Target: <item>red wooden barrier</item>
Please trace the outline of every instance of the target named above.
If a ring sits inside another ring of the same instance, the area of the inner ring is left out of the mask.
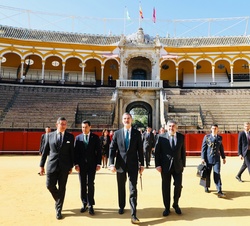
[[[0,132],[0,154],[7,153],[29,154],[33,153],[34,154],[38,154],[41,135],[45,132],[33,132],[21,131],[17,132],[9,131]],[[205,134],[185,134],[186,150],[188,156],[199,156],[201,151],[201,147],[203,138],[204,138]],[[223,143],[225,152],[227,156],[237,156],[238,134],[221,134],[223,138]],[[71,133],[75,136],[81,133],[80,130],[76,132]],[[98,131],[96,134],[100,136],[102,132]]]

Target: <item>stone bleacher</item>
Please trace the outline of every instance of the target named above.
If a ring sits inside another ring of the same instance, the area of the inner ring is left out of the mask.
[[[250,121],[250,105],[247,104],[250,96],[250,90],[246,89],[183,89],[179,91],[179,94],[170,90],[167,92],[168,104],[173,106],[176,105],[182,105],[182,109],[186,107],[184,106],[195,105],[193,104],[200,105],[202,114],[200,116],[203,121],[203,129],[210,130],[211,124],[216,123],[218,124],[221,130],[231,132],[237,132],[243,128],[243,123],[246,121]],[[181,114],[180,112],[175,114]]]
[[[5,109],[5,113],[0,120],[0,128],[18,128],[41,129],[49,126],[54,129],[56,120],[59,116],[64,116],[68,121],[68,128],[76,128],[75,121],[77,110],[77,106],[84,105],[87,110],[87,106],[84,99],[92,109],[89,108],[93,114],[100,111],[100,104],[92,104],[97,102],[102,103],[102,106],[107,106],[107,108],[101,108],[102,112],[108,114],[112,114],[110,106],[113,90],[112,88],[98,88],[94,89],[86,88],[75,88],[51,87],[35,86],[31,87],[19,85],[18,86],[6,85],[0,85],[1,93],[1,107],[0,112]],[[107,122],[99,119],[98,123],[104,124]],[[92,121],[93,126],[99,126],[94,123]],[[15,99],[12,98],[15,92]],[[4,91],[4,95],[2,95],[2,91]]]

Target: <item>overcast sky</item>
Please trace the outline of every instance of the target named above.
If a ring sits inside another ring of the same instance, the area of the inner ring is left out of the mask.
[[[5,25],[35,29],[84,33],[93,34],[110,34],[119,35],[123,33],[128,34],[136,32],[139,27],[143,28],[145,33],[154,36],[158,34],[162,37],[166,36],[175,37],[205,36],[246,35],[250,34],[248,27],[248,21],[250,13],[250,0],[209,0],[205,1],[197,0],[134,0],[73,0],[69,1],[61,0],[0,0],[0,24]],[[139,8],[141,7],[144,18],[139,20]],[[153,8],[155,8],[156,22],[154,23],[152,19],[153,15]],[[208,22],[209,17],[215,19]],[[130,19],[126,18],[128,14]]]

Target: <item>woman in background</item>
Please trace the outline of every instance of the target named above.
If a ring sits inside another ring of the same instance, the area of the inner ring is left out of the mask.
[[[102,157],[102,168],[107,168],[108,159],[109,153],[109,148],[111,140],[110,139],[109,133],[107,129],[104,129],[102,132],[102,136],[100,138],[101,143]]]

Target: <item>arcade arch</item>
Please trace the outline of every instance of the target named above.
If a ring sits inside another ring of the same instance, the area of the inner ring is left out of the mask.
[[[147,125],[145,125],[145,127],[148,126],[152,127],[153,124],[152,119],[152,109],[151,105],[143,101],[137,101],[130,103],[126,108],[126,112],[132,113],[133,109],[138,108],[140,108],[146,110],[147,121]]]

